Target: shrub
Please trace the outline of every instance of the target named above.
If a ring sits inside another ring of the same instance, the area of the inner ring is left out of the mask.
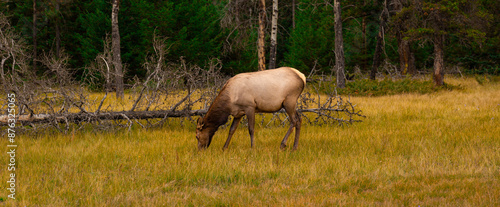
[[[415,93],[424,94],[436,92],[442,90],[450,90],[459,89],[462,87],[448,84],[437,88],[431,80],[422,80],[416,79],[406,78],[404,79],[395,80],[389,79],[377,80],[363,79],[352,81],[346,83],[346,88],[342,89],[337,89],[338,94],[344,95],[361,96],[376,96],[391,95],[409,93]],[[319,86],[319,90],[323,93],[331,93],[335,85],[335,80],[330,82],[324,82],[320,84],[313,83],[313,85]]]

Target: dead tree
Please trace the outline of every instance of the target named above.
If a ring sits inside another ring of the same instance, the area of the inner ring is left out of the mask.
[[[345,65],[344,52],[343,41],[342,24],[341,11],[340,0],[335,0],[334,3],[334,16],[335,22],[334,26],[335,32],[335,69],[337,77],[337,87],[341,88],[345,88]]]
[[[57,49],[55,53],[51,51],[47,54],[43,54],[40,61],[43,65],[49,69],[48,72],[52,73],[51,74],[45,74],[46,78],[50,78],[50,77],[54,78],[54,82],[60,86],[66,86],[71,84],[72,74],[71,70],[68,67],[68,63],[70,59],[69,55],[68,55],[63,51],[65,50],[57,51]],[[50,75],[54,74],[53,76]]]
[[[277,44],[277,40],[278,20],[278,0],[273,0],[272,18],[271,35],[269,64],[269,69],[273,69],[276,68],[276,64]]]
[[[1,60],[0,65],[0,79],[3,84],[6,83],[6,71],[5,69],[6,63],[9,59],[14,58],[12,54],[15,47],[15,41],[12,40],[14,40],[16,35],[15,34],[12,30],[10,26],[9,22],[6,16],[2,13],[0,13],[0,56]]]
[[[113,0],[112,9],[111,21],[112,27],[112,42],[113,60],[113,64],[115,72],[115,77],[116,97],[119,99],[123,99],[124,95],[123,71],[122,64],[120,48],[120,38],[118,22],[118,17],[120,0]]]
[[[228,35],[225,40],[224,48],[223,52],[226,53],[237,52],[237,51],[245,49],[247,44],[246,40],[250,38],[251,30],[256,29],[255,26],[258,21],[258,13],[260,6],[259,1],[237,0],[230,0],[225,6],[224,10],[223,15],[220,21],[222,27],[232,30]],[[256,41],[252,41],[253,44]]]
[[[85,85],[79,85],[71,79],[71,71],[67,67],[67,56],[63,55],[58,59],[53,53],[46,54],[41,62],[52,71],[40,79],[28,69],[29,56],[17,56],[14,62],[15,68],[6,73],[5,93],[16,93],[16,104],[18,108],[16,118],[19,123],[20,129],[37,131],[47,128],[54,128],[62,132],[79,129],[88,125],[98,129],[111,129],[125,127],[129,129],[134,125],[145,127],[162,126],[169,118],[176,117],[192,120],[190,116],[200,116],[204,114],[227,79],[221,74],[222,64],[219,59],[210,59],[204,67],[187,63],[182,57],[178,62],[166,63],[165,58],[169,48],[164,38],[155,35],[153,41],[154,53],[148,56],[143,66],[148,73],[144,80],[137,80],[126,97],[131,100],[128,104],[118,103],[109,100],[108,92],[97,97],[87,91]],[[352,123],[358,121],[361,114],[351,103],[337,96],[332,92],[324,101],[319,93],[315,94],[308,92],[302,95],[299,104],[299,111],[311,124]],[[7,118],[6,106],[2,105],[0,109],[0,126],[5,126]],[[91,78],[103,69],[93,69],[91,74],[86,76]],[[280,120],[281,112],[278,112],[273,120]],[[94,79],[100,82],[104,84],[105,79]],[[316,115],[306,115],[311,113]]]
[[[14,30],[10,25],[8,19],[4,14],[0,13],[0,74],[1,82],[4,86],[4,90],[8,89],[8,83],[12,83],[17,81],[19,79],[19,75],[26,75],[34,72],[29,70],[28,64],[32,61],[29,56],[28,45],[24,39],[18,34]]]
[[[260,0],[259,16],[259,20],[258,41],[258,71],[265,70],[265,62],[266,64],[265,55],[265,27],[266,11],[265,0]]]
[[[221,19],[221,27],[231,29],[231,31],[226,38],[223,53],[238,53],[239,50],[245,50],[248,46],[249,43],[254,44],[256,40],[249,40],[250,36],[252,30],[256,29],[258,34],[257,45],[258,70],[266,70],[265,41],[267,20],[266,9],[266,1],[264,0],[251,1],[245,0],[232,0],[226,4],[223,15]]]

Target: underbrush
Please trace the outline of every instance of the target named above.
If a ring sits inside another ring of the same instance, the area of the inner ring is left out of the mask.
[[[337,89],[337,93],[341,95],[360,96],[380,96],[412,93],[421,94],[427,94],[445,90],[451,91],[452,90],[461,90],[463,87],[459,85],[454,85],[446,83],[442,86],[436,87],[432,80],[427,80],[408,78],[394,80],[389,78],[386,78],[381,80],[361,79],[347,82],[345,88],[341,89]],[[317,87],[320,92],[327,94],[331,93],[333,88],[335,88],[335,81],[328,81],[330,82],[312,83],[313,86]]]
[[[484,75],[475,75],[474,77],[478,84],[482,85],[490,83],[496,83],[500,82],[500,76]]]

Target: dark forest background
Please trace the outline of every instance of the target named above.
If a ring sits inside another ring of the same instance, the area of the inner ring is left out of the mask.
[[[341,2],[346,74],[369,74],[373,63],[377,40],[381,27],[381,19],[385,18],[383,34],[383,51],[380,59],[387,64],[394,64],[403,74],[431,73],[434,60],[434,46],[432,36],[440,35],[444,37],[444,56],[446,71],[458,70],[462,73],[473,74],[500,74],[500,0],[461,1],[418,0],[408,1],[353,0]],[[132,84],[135,79],[144,79],[147,73],[144,64],[149,55],[155,53],[153,45],[154,37],[162,37],[168,49],[164,63],[178,63],[182,61],[203,67],[215,58],[222,62],[222,72],[228,75],[257,70],[258,66],[257,50],[259,2],[250,0],[172,0],[166,1],[122,0],[120,4],[119,23],[121,42],[121,56],[125,70],[125,83]],[[25,42],[31,55],[36,54],[31,62],[32,68],[36,74],[46,74],[47,66],[35,63],[45,54],[58,57],[63,53],[69,56],[66,64],[75,80],[84,81],[83,74],[105,49],[106,41],[111,35],[111,18],[112,2],[108,0],[2,0],[0,4],[0,12],[6,16],[10,26]],[[280,0],[279,7],[277,50],[277,65],[294,67],[307,74],[313,69],[323,73],[330,73],[335,64],[334,43],[335,39],[333,1],[321,0]],[[266,1],[266,49],[269,45],[273,1]],[[401,63],[403,54],[410,54],[413,60]],[[403,68],[408,62],[414,66],[413,70],[407,71]],[[406,52],[400,48],[403,42],[409,46]],[[268,48],[265,56],[269,56]]]

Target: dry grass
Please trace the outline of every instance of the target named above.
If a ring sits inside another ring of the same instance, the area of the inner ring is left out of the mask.
[[[409,94],[377,97],[354,97],[350,99],[368,117],[362,122],[347,127],[329,126],[304,126],[299,151],[279,151],[279,144],[286,131],[284,127],[256,127],[256,148],[250,149],[247,131],[243,126],[238,129],[228,151],[222,152],[228,128],[218,131],[211,146],[207,151],[197,152],[193,123],[170,120],[164,128],[151,130],[134,129],[130,132],[97,133],[93,132],[82,132],[66,134],[41,135],[36,137],[18,136],[18,172],[17,201],[7,199],[7,170],[1,170],[0,197],[4,199],[2,203],[8,206],[238,206],[336,206],[340,205],[359,206],[500,206],[500,85],[492,83],[481,86],[473,78],[457,79],[447,78],[448,82],[456,85],[460,84],[466,89],[454,91],[445,91],[424,95]],[[6,139],[0,139],[0,147],[5,153],[7,144]],[[3,156],[1,165],[5,167],[7,156]]]

